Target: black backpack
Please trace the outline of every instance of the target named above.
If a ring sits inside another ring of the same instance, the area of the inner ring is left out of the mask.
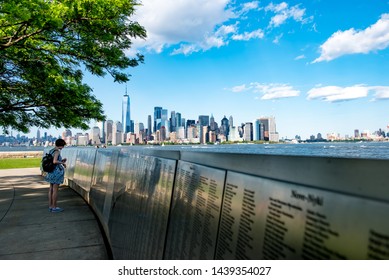
[[[54,157],[53,156],[51,152],[52,152],[51,150],[50,152],[45,154],[43,157],[41,162],[42,170],[46,172],[51,172],[55,169],[56,165],[53,162]]]

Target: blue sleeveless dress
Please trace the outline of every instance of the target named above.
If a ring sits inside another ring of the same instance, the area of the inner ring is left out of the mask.
[[[64,168],[62,164],[56,164],[56,165],[55,169],[51,172],[47,173],[45,180],[46,181],[52,184],[59,184],[57,185],[63,184],[64,180]],[[58,160],[58,161],[62,161],[61,153],[60,155],[59,153]],[[51,150],[50,149],[50,153],[54,154],[54,152],[55,148]]]

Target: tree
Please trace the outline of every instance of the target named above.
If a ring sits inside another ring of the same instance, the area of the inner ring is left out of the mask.
[[[43,128],[56,127],[73,127],[87,129],[90,119],[101,121],[105,118],[101,102],[94,96],[90,87],[83,82],[83,69],[101,77],[108,73],[113,77],[115,82],[123,83],[129,80],[128,67],[134,67],[143,62],[143,56],[139,54],[132,58],[127,57],[125,53],[131,46],[131,38],[146,38],[146,32],[144,28],[130,19],[138,5],[137,0],[0,0],[0,126],[7,132],[9,128],[28,133],[30,127],[35,126]]]

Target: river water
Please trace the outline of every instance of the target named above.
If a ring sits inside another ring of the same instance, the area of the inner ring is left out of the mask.
[[[169,150],[190,151],[213,152],[232,153],[240,153],[274,155],[285,155],[308,156],[331,157],[352,158],[389,159],[389,142],[367,142],[349,143],[341,142],[337,143],[327,142],[321,143],[282,144],[243,144],[209,145],[185,145],[147,146],[143,147],[146,149],[158,149]],[[23,151],[40,151],[44,149],[44,147],[0,147],[0,152]],[[133,146],[139,148],[143,146]]]
[[[312,143],[290,144],[244,144],[222,145],[205,145],[183,146],[164,146],[163,149],[196,151],[209,152],[240,153],[274,155],[285,155],[308,156],[330,157],[353,158],[389,159],[389,142],[371,142],[349,143],[342,142],[338,143],[324,142],[322,143]]]

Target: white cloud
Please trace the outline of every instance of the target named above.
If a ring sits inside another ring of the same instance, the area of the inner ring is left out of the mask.
[[[215,33],[216,36],[225,36],[231,34],[235,34],[238,30],[238,23],[236,23],[232,25],[223,25],[220,27],[218,29]]]
[[[275,37],[275,39],[273,41],[274,44],[279,44],[280,39],[283,37],[283,33]]]
[[[252,10],[258,10],[259,8],[259,1],[251,1],[253,2],[248,2],[243,4],[242,13],[246,13]]]
[[[230,0],[199,0],[195,1],[191,0],[182,0],[178,1],[174,0],[145,0],[138,8],[134,20],[138,21],[147,31],[147,39],[143,41],[138,40],[134,41],[134,48],[145,47],[156,52],[160,52],[165,48],[170,46],[187,42],[191,49],[198,49],[202,46],[195,47],[189,45],[196,44],[203,42],[212,37],[215,27],[220,25],[229,19],[234,18],[234,14],[227,6]]]
[[[280,13],[286,10],[287,10],[288,6],[289,5],[285,2],[282,2],[282,3],[274,5],[275,4],[271,3],[264,9],[267,11],[272,11],[278,13]]]
[[[260,29],[249,32],[245,32],[242,34],[236,34],[232,36],[232,39],[235,40],[240,40],[247,41],[252,39],[259,38],[260,39],[264,37],[264,32]]]
[[[299,96],[300,92],[299,90],[295,90],[292,86],[285,84],[273,84],[275,83],[266,84],[255,82],[252,83],[236,86],[230,89],[233,92],[239,92],[250,91],[254,93],[259,93],[262,95],[259,97],[255,97],[255,99],[269,100],[286,98]]]
[[[367,97],[369,92],[371,88],[364,85],[353,85],[355,86],[346,87],[332,86],[318,87],[311,89],[308,93],[307,99],[310,100],[315,99],[319,99],[330,102],[336,102],[352,100]]]
[[[283,24],[289,19],[293,19],[298,22],[302,22],[304,23],[308,20],[304,18],[304,17],[306,9],[301,9],[298,4],[294,6],[289,8],[288,4],[286,2],[282,2],[282,3],[276,5],[272,3],[268,5],[265,9],[265,11],[270,11],[275,13],[275,14],[271,19],[269,26],[272,27],[277,27]]]
[[[236,86],[231,89],[232,92],[241,92],[250,90],[253,87],[249,86],[248,86],[244,84],[242,85]]]
[[[299,56],[298,56],[294,59],[297,60],[305,59],[305,55],[301,55]]]
[[[361,53],[366,54],[372,51],[383,50],[389,46],[389,14],[383,14],[377,22],[364,30],[358,31],[352,28],[348,30],[335,32],[324,44],[320,46],[321,52],[321,56],[312,62],[314,63],[324,61],[330,61],[344,55]]]
[[[262,39],[265,35],[261,26],[256,26],[251,23],[255,22],[260,25],[260,21],[256,20],[249,23],[247,21],[255,17],[254,11],[260,17],[259,12],[267,11],[276,14],[272,21],[274,26],[278,26],[290,18],[295,20],[304,22],[305,9],[301,9],[299,5],[290,7],[284,2],[278,5],[271,4],[265,8],[260,6],[260,1],[250,1],[243,4],[237,4],[238,1],[226,0],[143,0],[143,3],[137,8],[135,16],[132,19],[144,26],[147,32],[147,36],[146,40],[134,39],[132,49],[128,52],[135,52],[141,49],[151,52],[160,53],[167,49],[173,49],[172,54],[183,54],[188,55],[195,52],[203,51],[228,45],[230,41]],[[276,41],[281,38],[277,36]]]
[[[388,100],[389,100],[389,86],[377,86],[369,88],[375,92],[373,101]]]
[[[188,55],[195,52],[197,52],[201,49],[199,47],[193,44],[191,45],[185,44],[187,45],[182,44],[178,49],[173,49],[175,50],[171,53],[174,55],[177,54],[181,54]]]
[[[299,96],[300,92],[300,91],[293,89],[293,87],[289,85],[283,84],[268,84],[252,83],[252,84],[255,89],[254,91],[257,92],[261,93],[262,95],[261,99],[264,100],[283,99],[281,98],[295,97]]]

